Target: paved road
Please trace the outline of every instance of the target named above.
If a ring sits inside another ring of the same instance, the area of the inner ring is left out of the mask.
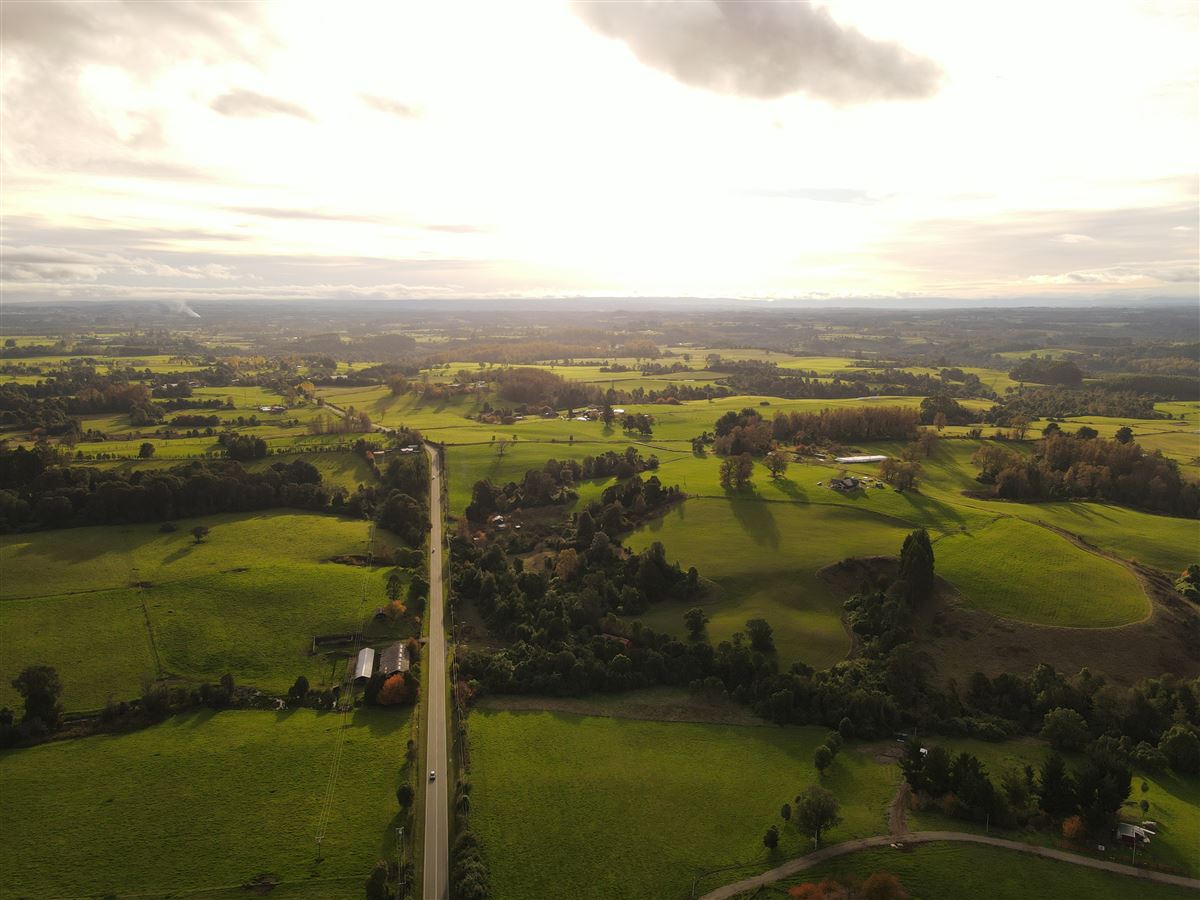
[[[444,551],[441,495],[442,477],[439,459],[433,448],[427,445],[431,468],[431,516],[429,580],[430,590],[427,614],[429,619],[428,657],[424,675],[429,684],[427,718],[427,768],[437,773],[434,781],[426,781],[427,789],[425,804],[424,886],[422,895],[425,900],[441,900],[448,897],[449,862],[448,857],[448,816],[449,812],[447,756],[446,687],[446,651],[444,627],[442,560]]]
[[[974,843],[1003,848],[1068,863],[1176,886],[1200,890],[1200,880],[1182,877],[1091,858],[1054,849],[1011,841],[984,835],[956,832],[914,832],[901,835],[882,835],[830,845],[807,855],[793,859],[772,870],[724,886],[704,895],[700,900],[727,900],[740,894],[754,890],[804,871],[821,861],[868,848],[887,846],[898,840],[908,844],[942,841]]]

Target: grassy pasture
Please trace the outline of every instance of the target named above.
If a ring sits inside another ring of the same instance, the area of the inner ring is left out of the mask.
[[[0,845],[0,894],[13,897],[86,896],[146,894],[159,896],[211,891],[220,896],[246,896],[241,884],[268,872],[286,884],[274,893],[289,896],[291,888],[329,898],[362,897],[362,885],[376,859],[394,856],[395,792],[410,718],[406,710],[357,711],[348,724],[337,783],[319,865],[314,863],[314,842],[341,716],[297,709],[279,714],[254,711],[200,712],[172,718],[149,729],[125,735],[91,737],[0,754],[0,820],[23,825],[7,829]]]
[[[819,778],[812,766],[813,751],[828,732],[822,729],[651,722],[542,712],[475,712],[471,716],[473,820],[490,867],[494,897],[532,900],[562,896],[563,884],[571,884],[572,896],[604,898],[685,896],[697,872],[735,861],[750,861],[762,858],[761,834],[777,818],[780,806]],[[829,833],[832,841],[880,832],[886,828],[886,806],[896,786],[897,771],[846,747],[821,781],[841,799],[845,823]],[[780,852],[798,853],[802,841],[786,830]]]
[[[1149,615],[1150,605],[1134,575],[1120,564],[1078,548],[1064,538],[1034,524],[1013,518],[1002,519],[977,532],[953,534],[937,540],[934,549],[937,571],[960,589],[967,604],[999,616],[1037,624],[1079,627],[1108,627],[1139,621]]]
[[[1182,900],[1196,895],[1189,890],[1058,862],[998,848],[946,842],[915,845],[903,854],[889,848],[872,848],[826,861],[801,874],[777,884],[757,896],[767,898],[784,897],[789,886],[832,878],[864,878],[876,872],[889,872],[897,876],[910,896],[922,900],[958,900],[965,897],[985,897],[991,900],[1058,900],[1069,897],[1086,897],[1090,900],[1129,900],[1134,897],[1150,900]]]
[[[708,629],[714,641],[726,639],[735,631],[743,631],[747,619],[762,617],[772,624],[780,659],[784,666],[797,658],[819,669],[843,657],[851,645],[840,619],[842,597],[815,575],[818,569],[848,556],[896,554],[908,530],[904,525],[852,510],[822,506],[738,500],[691,499],[633,534],[625,543],[637,551],[658,540],[666,546],[668,557],[685,567],[693,565],[719,585],[720,594],[701,603],[711,619]],[[692,603],[659,602],[640,617],[649,627],[683,635],[682,614]]]
[[[227,515],[180,521],[178,532],[161,534],[156,525],[98,527],[6,537],[0,543],[0,567],[5,572],[0,595],[0,704],[17,702],[9,682],[26,664],[54,663],[64,683],[64,702],[69,709],[97,708],[110,696],[123,699],[138,695],[142,676],[155,670],[150,642],[157,647],[164,674],[191,682],[218,679],[224,672],[268,690],[284,690],[302,673],[317,687],[340,679],[338,654],[308,655],[314,634],[355,630],[383,599],[388,569],[362,569],[326,561],[332,556],[363,553],[369,524],[313,514],[263,513],[249,516]],[[195,544],[188,531],[195,521],[212,528],[204,543]],[[387,551],[393,545],[387,535],[377,532],[376,551]]]

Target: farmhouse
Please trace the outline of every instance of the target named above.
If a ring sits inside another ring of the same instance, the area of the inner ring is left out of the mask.
[[[397,642],[381,650],[380,657],[379,671],[385,676],[389,676],[398,672],[407,672],[410,667],[410,662],[406,653],[404,643]]]
[[[844,491],[850,491],[858,489],[861,484],[860,480],[851,476],[846,476],[841,478],[836,478],[830,479],[829,486],[835,490]]]
[[[356,682],[364,682],[370,679],[373,673],[375,658],[375,653],[374,649],[368,647],[360,650],[355,663],[353,679]]]
[[[865,464],[882,462],[889,458],[885,455],[859,455],[853,456],[835,457],[835,461],[840,464]]]

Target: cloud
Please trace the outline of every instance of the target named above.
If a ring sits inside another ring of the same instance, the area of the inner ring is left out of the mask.
[[[792,188],[782,187],[780,188],[752,188],[743,192],[749,196],[782,199],[794,199],[824,202],[859,204],[870,204],[880,202],[884,197],[861,189],[845,188],[796,187]]]
[[[286,208],[262,207],[226,207],[231,211],[254,216],[282,220],[302,220],[348,222],[376,224],[384,220],[377,217],[355,214]]]
[[[1067,244],[1080,244],[1091,243],[1096,240],[1088,235],[1069,233],[1060,234],[1053,238],[1055,242]]]
[[[124,164],[123,174],[131,177],[199,179],[199,173],[168,172],[170,163],[157,164],[146,155],[165,149],[161,108],[124,109],[119,116],[95,107],[82,85],[83,74],[96,66],[120,70],[135,84],[149,89],[164,70],[199,59],[207,64],[230,62],[254,66],[276,39],[265,26],[264,4],[207,2],[74,2],[63,0],[4,0],[0,45],[6,65],[2,88],[5,127],[0,132],[0,148],[10,165],[24,164],[41,170],[114,171]]]
[[[403,118],[419,118],[422,114],[418,108],[392,99],[366,93],[360,93],[360,98],[364,104],[377,111]]]
[[[431,224],[423,226],[425,230],[455,234],[481,234],[488,233],[492,230],[489,227],[466,224]]]
[[[1111,285],[1126,285],[1142,283],[1181,284],[1197,283],[1200,279],[1200,266],[1184,261],[1157,261],[1155,262],[1119,265],[1096,269],[1072,271],[1055,275],[1036,275],[1027,279],[1032,283],[1054,285],[1084,285],[1088,284]]]
[[[642,63],[665,72],[686,85],[746,97],[770,100],[800,91],[838,105],[896,99],[915,99],[931,96],[938,88],[941,72],[936,64],[893,43],[871,39],[855,29],[838,24],[827,10],[803,2],[716,0],[670,3],[641,0],[614,2],[579,0],[573,6],[580,17],[599,33],[625,42]]]
[[[290,101],[243,89],[237,89],[224,94],[212,101],[211,108],[221,114],[234,117],[258,117],[276,115],[287,115],[315,122],[315,117],[305,108]]]

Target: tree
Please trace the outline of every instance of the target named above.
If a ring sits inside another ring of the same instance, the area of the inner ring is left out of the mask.
[[[701,608],[697,607],[693,607],[684,613],[684,620],[690,636],[692,640],[698,641],[703,637],[709,618]]]
[[[386,594],[389,600],[394,602],[400,599],[403,586],[403,581],[398,571],[393,570],[389,575],[386,588]]]
[[[934,582],[934,556],[930,539],[926,530],[922,528],[911,533],[905,538],[900,555],[899,580],[907,585],[909,603],[926,600],[932,593]]]
[[[772,479],[779,479],[785,474],[789,466],[789,462],[786,454],[783,450],[776,449],[767,455],[765,461],[765,465],[771,475]]]
[[[825,788],[813,785],[807,788],[795,798],[794,819],[801,833],[812,834],[817,845],[820,844],[821,834],[828,828],[836,827],[841,821],[839,804],[833,794]]]
[[[496,454],[499,459],[504,457],[511,442],[508,438],[501,438],[495,442]]]
[[[814,752],[814,765],[823,776],[824,772],[833,761],[833,754],[829,747],[824,744],[818,746]]]
[[[375,699],[378,705],[385,706],[397,705],[409,699],[409,694],[404,674],[396,673],[385,679]]]
[[[792,809],[790,804],[784,803],[781,808],[780,812],[781,818],[785,821],[790,821],[792,814]]]
[[[919,432],[916,440],[919,447],[925,457],[931,457],[938,444],[938,438],[935,432],[924,429]]]
[[[1128,426],[1123,426],[1115,432],[1114,439],[1121,444],[1128,444],[1132,442],[1133,438],[1133,430]]]
[[[933,417],[933,423],[932,423],[938,432],[943,431],[947,423],[947,419],[945,413],[939,410]]]
[[[779,830],[777,825],[771,825],[764,834],[762,842],[769,852],[773,853],[779,845]]]
[[[1063,821],[1061,830],[1063,837],[1073,841],[1081,841],[1086,835],[1086,829],[1082,818],[1077,815],[1069,817]]]
[[[1058,751],[1082,750],[1090,738],[1087,723],[1079,713],[1072,709],[1062,707],[1053,709],[1046,713],[1041,731],[1041,737],[1050,743],[1053,748]]]
[[[753,619],[746,622],[747,632],[750,638],[752,649],[763,653],[774,653],[775,647],[773,640],[773,629],[765,619]]]
[[[1039,807],[1054,818],[1061,818],[1070,814],[1077,804],[1073,781],[1067,771],[1062,757],[1056,752],[1049,755],[1041,767],[1039,780],[1040,786]]]
[[[303,675],[299,675],[296,680],[288,692],[288,697],[295,702],[301,703],[305,700],[310,689],[310,685],[308,679]]]
[[[1176,724],[1165,732],[1159,743],[1159,750],[1164,754],[1172,768],[1180,773],[1193,775],[1200,772],[1200,739],[1186,726]]]
[[[412,805],[415,795],[413,788],[408,782],[404,782],[397,788],[396,795],[398,803],[402,810],[407,811]]]
[[[1012,419],[1010,423],[1017,440],[1024,440],[1027,434],[1030,424],[1030,420],[1024,416],[1018,415]]]
[[[156,449],[154,444],[150,442],[144,442],[140,445],[139,452],[139,458],[144,459],[151,458],[154,454]]]
[[[915,489],[923,470],[918,462],[912,461],[905,461],[889,458],[880,464],[880,478],[886,482],[893,485],[900,491]]]
[[[208,526],[198,525],[189,530],[194,539],[196,544],[200,544],[210,532],[210,528]]]
[[[22,722],[41,726],[48,732],[56,731],[60,723],[62,708],[59,702],[62,686],[59,676],[55,668],[44,665],[35,665],[25,668],[11,683],[12,687],[23,697],[25,711]]]
[[[909,900],[909,895],[895,875],[887,872],[876,872],[867,877],[862,884],[860,891],[863,900]]]

